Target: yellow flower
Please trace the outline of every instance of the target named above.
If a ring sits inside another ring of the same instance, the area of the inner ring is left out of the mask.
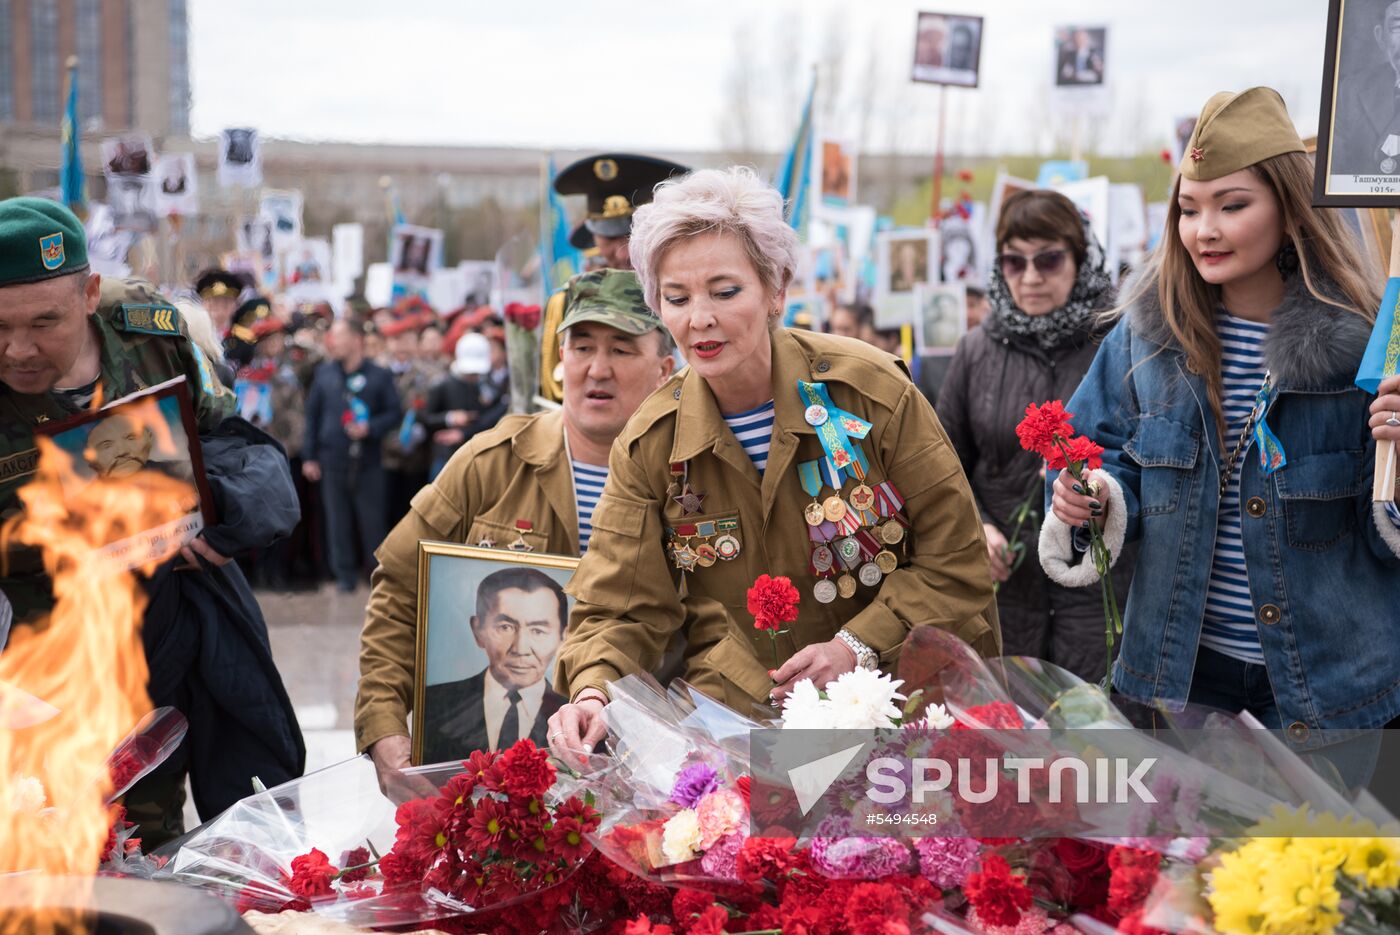
[[[1264,917],[1260,910],[1261,891],[1260,882],[1265,872],[1264,859],[1268,855],[1252,841],[1237,850],[1220,855],[1219,864],[1209,875],[1209,888],[1207,897],[1215,916],[1215,928],[1224,935],[1257,935],[1263,931]]]
[[[1284,851],[1261,881],[1258,910],[1264,917],[1264,928],[1271,932],[1306,932],[1324,935],[1331,932],[1344,916],[1338,911],[1340,895],[1335,886],[1335,865],[1318,862],[1316,848],[1300,844],[1304,839],[1294,839],[1293,845]]]
[[[1400,886],[1400,839],[1374,837],[1353,839],[1344,842],[1350,846],[1346,853],[1343,868],[1347,874],[1362,882],[1364,886],[1374,889],[1391,889]]]

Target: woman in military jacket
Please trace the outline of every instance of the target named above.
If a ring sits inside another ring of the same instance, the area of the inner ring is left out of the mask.
[[[782,197],[745,169],[703,171],[658,187],[654,202],[636,214],[630,250],[649,305],[657,310],[691,365],[642,404],[612,450],[609,481],[593,518],[593,541],[569,588],[577,601],[556,671],[557,687],[573,701],[551,719],[551,744],[558,752],[589,747],[603,735],[600,713],[610,681],[652,668],[689,609],[723,610],[729,631],[704,659],[705,688],[739,711],[782,696],[803,677],[821,685],[858,665],[891,668],[911,627],[933,624],[954,633],[988,656],[998,653],[1000,641],[983,531],[965,476],[936,417],[898,360],[854,340],[784,329],[777,325],[796,263],[796,236],[782,218]],[[789,577],[802,596],[796,620],[775,637],[756,629],[746,606],[749,587],[762,574]]]

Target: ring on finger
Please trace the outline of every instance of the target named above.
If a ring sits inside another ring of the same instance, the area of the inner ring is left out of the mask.
[[[1393,427],[1400,427],[1400,415],[1393,411],[1392,410],[1386,420],[1385,425]]]

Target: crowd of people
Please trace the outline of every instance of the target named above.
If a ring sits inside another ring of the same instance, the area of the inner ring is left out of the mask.
[[[449,694],[489,721],[434,731],[434,752],[466,756],[449,738],[544,737],[560,758],[577,760],[601,742],[611,682],[632,673],[678,676],[740,711],[781,702],[803,678],[822,685],[846,671],[893,667],[911,630],[930,625],[952,632],[980,655],[1035,655],[1093,682],[1104,681],[1104,574],[1112,575],[1125,627],[1107,687],[1126,704],[1178,708],[1190,702],[1250,713],[1305,748],[1312,730],[1383,727],[1400,718],[1400,673],[1382,648],[1400,637],[1400,509],[1372,502],[1369,479],[1378,440],[1400,440],[1400,377],[1368,395],[1352,383],[1379,301],[1340,219],[1310,205],[1311,163],[1277,93],[1258,88],[1211,98],[1198,121],[1173,191],[1166,231],[1148,262],[1116,291],[1090,223],[1063,195],[1040,189],[1008,197],[995,224],[996,258],[970,330],[944,368],[900,359],[900,336],[879,330],[862,304],[831,308],[825,333],[780,324],[798,248],[779,193],[747,168],[693,171],[661,160],[610,153],[582,160],[558,177],[590,204],[578,236],[597,245],[603,266],[575,276],[546,303],[540,327],[542,412],[512,400],[502,321],[487,307],[438,314],[419,300],[335,317],[325,309],[283,309],[222,269],[201,276],[178,329],[158,339],[177,343],[211,433],[238,413],[257,430],[246,447],[286,453],[285,482],[258,477],[284,522],[203,550],[251,621],[247,658],[267,671],[266,632],[232,556],[267,586],[334,584],[351,592],[370,574],[354,720],[356,747],[372,756],[386,794],[410,797],[419,610],[418,544],[425,539],[583,558],[567,587],[575,602],[562,638],[551,630],[547,660],[514,648]],[[103,357],[83,335],[81,311],[135,341],[121,283],[114,294],[68,290],[70,345],[29,344],[0,356],[4,405],[96,381]],[[1016,431],[1028,404],[1065,399],[1078,431],[1101,447],[1102,467],[1080,481],[1024,449]],[[43,316],[66,274],[88,277],[74,250],[44,274],[0,260],[0,281],[38,296],[0,303],[0,317]],[[82,228],[59,208],[21,199],[0,204],[6,258],[60,221],[77,247]],[[193,695],[231,705],[239,693],[185,656],[171,669],[177,704]],[[763,576],[782,576],[787,617],[764,627],[747,592]],[[263,741],[264,780],[295,772],[296,746]],[[198,739],[191,773],[227,761]],[[264,720],[294,732],[296,719],[278,706],[257,708]],[[172,593],[151,611],[174,616],[193,597]],[[1101,531],[1111,570],[1089,557],[1093,530]],[[33,418],[18,409],[5,417],[27,431]],[[272,668],[270,696],[286,698]],[[13,602],[24,583],[3,579]],[[201,376],[205,356],[222,376]]]

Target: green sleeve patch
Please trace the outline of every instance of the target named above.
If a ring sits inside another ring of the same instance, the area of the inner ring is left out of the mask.
[[[168,336],[176,336],[181,335],[179,313],[173,306],[160,304],[136,305],[123,303],[120,307],[118,322],[123,331]]]

